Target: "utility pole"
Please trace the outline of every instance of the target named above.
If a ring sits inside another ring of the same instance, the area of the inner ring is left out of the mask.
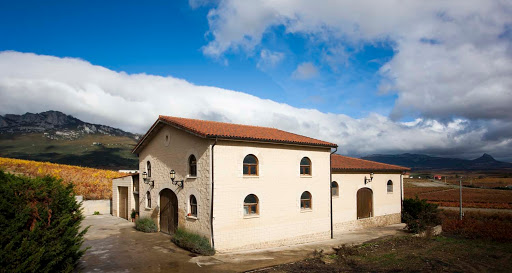
[[[460,219],[461,221],[463,217],[462,204],[462,178],[459,179],[460,196]]]

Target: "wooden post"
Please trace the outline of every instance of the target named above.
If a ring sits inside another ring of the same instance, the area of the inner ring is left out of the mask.
[[[460,219],[461,221],[463,217],[462,204],[462,180],[461,177],[459,181],[460,181],[459,189],[460,187]]]

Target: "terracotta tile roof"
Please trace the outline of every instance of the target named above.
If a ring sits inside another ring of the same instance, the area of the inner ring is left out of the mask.
[[[163,122],[205,138],[233,139],[238,140],[257,141],[275,143],[281,143],[329,147],[337,147],[337,144],[332,143],[288,132],[273,128],[247,125],[192,119],[176,117],[166,116],[161,115],[151,128],[140,140],[133,150],[135,152],[151,131],[159,122]]]
[[[366,160],[356,158],[348,157],[336,154],[331,155],[332,163],[331,167],[333,171],[361,170],[376,171],[403,171],[410,170],[410,168],[394,165],[382,163]]]

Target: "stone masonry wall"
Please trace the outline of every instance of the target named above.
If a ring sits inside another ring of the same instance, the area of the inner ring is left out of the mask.
[[[152,217],[159,227],[160,192],[164,189],[170,189],[176,194],[178,201],[178,227],[183,228],[206,237],[210,239],[210,141],[193,135],[170,126],[157,127],[150,140],[146,140],[146,146],[139,152],[139,169],[140,173],[147,171],[147,161],[151,161],[152,175],[150,179],[154,181],[154,187],[145,184],[141,175],[139,185],[139,203],[140,217]],[[192,153],[197,159],[197,177],[189,177],[188,159]],[[198,205],[198,218],[186,216],[190,211],[189,201],[192,194],[196,197]],[[172,184],[169,173],[172,168],[176,173],[176,180],[184,180],[184,189]],[[147,192],[151,193],[151,207],[147,207]]]

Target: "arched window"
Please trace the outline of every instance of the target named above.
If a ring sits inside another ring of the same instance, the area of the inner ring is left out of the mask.
[[[338,183],[336,181],[332,181],[334,182],[331,182],[331,188],[332,196],[339,196],[339,190]]]
[[[191,217],[192,216],[197,217],[197,201],[194,195],[190,195],[190,213],[189,211]]]
[[[312,209],[312,198],[311,194],[307,191],[306,191],[302,193],[301,197],[300,206],[301,204],[301,209],[305,210]]]
[[[194,155],[190,155],[188,162],[189,164],[189,175],[193,177],[196,177],[197,175],[197,164],[196,157]]]
[[[258,160],[255,155],[249,154],[244,158],[243,165],[243,174],[246,175],[258,175]]]
[[[300,174],[303,175],[311,175],[311,160],[307,157],[303,157],[301,161],[300,162]]]
[[[248,194],[244,200],[244,215],[255,215],[259,214],[259,204],[258,206],[259,201],[256,195],[252,194]]]
[[[393,191],[393,182],[390,180],[388,180],[387,185],[387,191],[388,193],[392,193]]]
[[[147,161],[147,176],[150,177],[151,177],[151,165],[150,161]]]
[[[149,191],[148,191],[146,195],[146,206],[147,208],[151,208],[151,195]]]

